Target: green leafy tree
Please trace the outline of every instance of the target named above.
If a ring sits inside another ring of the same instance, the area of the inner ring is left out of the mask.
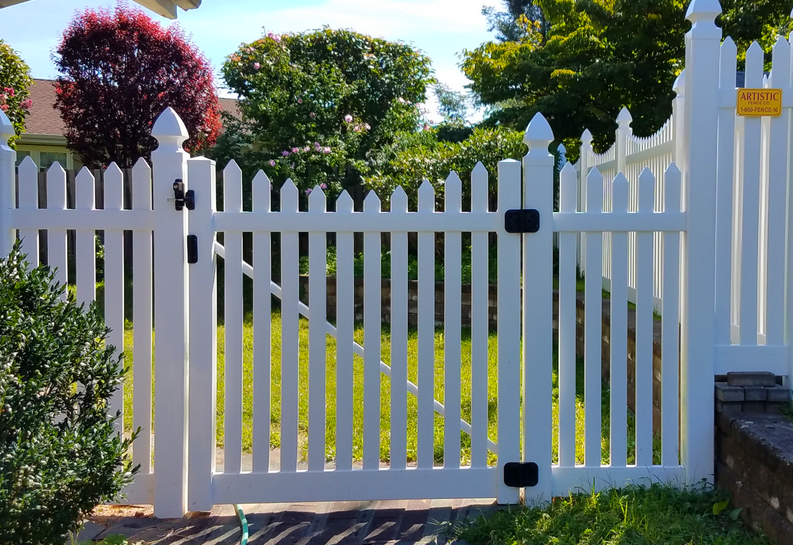
[[[0,38],[0,111],[3,111],[14,125],[16,136],[11,139],[11,146],[23,131],[25,118],[32,105],[28,89],[32,82],[29,67],[19,56],[16,51]]]
[[[220,163],[232,157],[245,164],[244,170],[264,169],[275,182],[281,183],[290,176],[302,190],[321,183],[333,193],[360,182],[362,176],[369,172],[371,155],[377,150],[392,143],[396,133],[416,130],[419,122],[418,104],[425,100],[427,85],[432,82],[429,59],[408,45],[377,39],[350,31],[325,29],[310,32],[279,35],[271,33],[252,43],[243,45],[223,64],[222,73],[227,86],[240,96],[240,109],[245,121],[229,130],[214,154]]]
[[[116,432],[115,422],[121,415],[110,413],[109,399],[119,387],[123,376],[122,362],[115,347],[106,344],[107,332],[99,307],[94,303],[89,309],[63,300],[65,287],[54,282],[54,273],[45,266],[33,268],[25,262],[17,245],[7,258],[0,260],[0,427],[0,543],[7,545],[49,545],[66,543],[67,532],[74,531],[99,503],[115,499],[137,471],[125,456],[136,434],[125,439]]]
[[[646,136],[658,130],[671,114],[672,86],[683,67],[685,53],[684,36],[690,25],[684,17],[690,0],[537,0],[536,5],[546,19],[547,34],[533,26],[513,40],[499,33],[496,40],[464,53],[463,71],[472,81],[471,88],[479,99],[491,111],[486,123],[523,129],[538,110],[547,117],[557,138],[564,141],[573,159],[577,157],[578,138],[585,128],[592,130],[596,149],[603,150],[613,142],[616,116],[622,107],[629,107],[634,120],[632,126],[636,134]],[[724,0],[720,21],[724,36],[732,36],[738,45],[741,59],[752,41],[758,40],[768,53],[779,34],[786,35],[791,29],[791,0]],[[516,12],[505,12],[514,21]]]
[[[501,0],[505,11],[499,11],[495,6],[484,6],[481,13],[487,18],[489,31],[495,32],[498,41],[519,41],[526,36],[528,23],[537,23],[544,37],[549,29],[549,24],[536,0]]]

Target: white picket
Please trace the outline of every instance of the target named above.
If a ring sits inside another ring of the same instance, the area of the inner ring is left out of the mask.
[[[434,467],[434,413],[433,409],[434,391],[434,371],[435,285],[434,269],[435,247],[434,232],[418,232],[418,238],[418,365],[418,440],[417,453],[419,469]],[[418,215],[427,214],[435,214],[435,192],[429,181],[425,180],[420,187],[418,193]]]
[[[299,389],[299,317],[298,313],[299,291],[298,232],[281,232],[281,279],[282,295],[281,318],[281,439],[280,472],[295,472],[297,468]],[[279,215],[298,215],[298,190],[290,178],[281,188],[281,209]]]
[[[575,444],[576,432],[575,422],[576,384],[576,316],[577,309],[576,298],[576,246],[578,235],[573,232],[559,233],[558,346],[558,381],[559,393],[558,404],[559,418],[558,437],[559,467],[574,467],[576,462],[576,448]],[[575,213],[577,208],[576,200],[578,189],[575,169],[568,163],[560,173],[560,212]]]
[[[627,312],[628,237],[626,232],[612,232],[612,278],[610,300],[610,467],[625,467],[627,463]],[[628,209],[628,180],[620,173],[613,181],[613,213],[626,213]]]
[[[148,230],[133,231],[133,371],[134,378],[133,407],[133,429],[141,428],[142,432],[133,445],[133,463],[141,466],[141,473],[151,473],[152,394],[152,355],[153,310],[152,306],[153,286],[152,249],[152,232]],[[134,210],[152,211],[151,167],[141,158],[135,164],[132,171],[132,206]]]
[[[224,264],[224,386],[225,393],[224,414],[224,473],[236,474],[241,471],[242,449],[243,356],[243,298],[242,275],[242,232],[224,232],[225,257]],[[242,171],[233,159],[228,163],[223,172],[224,189],[223,194],[224,210],[231,212],[242,212]]]
[[[602,232],[586,232],[584,238],[586,250],[586,270],[591,272],[585,276],[585,348],[584,355],[585,377],[585,466],[598,468],[601,464],[601,379],[602,283],[600,272],[602,269]],[[593,168],[587,178],[587,192],[586,215],[602,215],[603,184],[604,180],[597,168]]]
[[[408,299],[408,241],[406,232],[392,232],[391,237],[391,291],[390,296],[391,318],[391,433],[391,446],[390,469],[402,469],[406,468],[407,447],[407,380]],[[402,187],[397,187],[390,198],[390,214],[406,214],[408,210],[408,198]]]
[[[762,119],[758,118],[744,118],[743,165],[742,179],[743,183],[741,237],[740,302],[740,345],[757,345],[758,323],[758,254],[760,190]],[[762,87],[764,53],[759,44],[755,41],[746,52],[746,85],[750,88]]]
[[[325,429],[326,417],[325,410],[326,400],[325,383],[326,341],[325,322],[327,317],[326,308],[327,267],[326,258],[326,232],[311,231],[309,235],[309,413],[308,471],[323,471],[325,458]],[[326,200],[325,195],[319,186],[315,186],[309,196],[309,214],[326,214]]]
[[[662,315],[668,317],[662,320],[662,397],[661,402],[662,420],[661,424],[662,442],[662,466],[673,466],[679,463],[679,358],[679,319],[680,271],[680,233],[668,232],[663,234],[663,281],[662,298],[663,302]],[[681,208],[681,172],[673,162],[666,171],[665,178],[664,212],[678,212]]]
[[[638,466],[649,466],[653,464],[653,452],[652,448],[653,422],[653,232],[636,232],[637,251],[636,269],[635,354],[636,462]],[[638,212],[652,213],[654,208],[655,177],[649,169],[645,169],[639,176],[638,205]]]
[[[104,233],[104,299],[105,323],[110,330],[107,341],[108,344],[114,346],[121,352],[125,351],[124,342],[124,294],[123,231],[115,229],[106,229]],[[123,174],[116,164],[112,163],[104,173],[104,210],[120,211],[123,207]],[[123,432],[124,416],[124,393],[125,385],[123,382],[113,395],[110,403],[112,415],[118,412],[122,415],[116,422],[116,428],[119,433]],[[131,360],[127,352],[124,361],[126,366]]]
[[[731,340],[733,293],[733,265],[732,261],[734,177],[735,153],[735,110],[737,99],[735,90],[737,48],[732,39],[727,37],[722,44],[720,50],[720,88],[726,91],[723,96],[729,97],[729,102],[722,103],[719,110],[718,141],[717,213],[716,224],[715,305],[715,324],[716,343],[729,346]]]
[[[791,108],[782,108],[782,113],[779,117],[769,118],[767,136],[768,148],[765,160],[768,171],[765,199],[767,203],[767,217],[763,218],[762,225],[766,232],[764,248],[765,258],[760,261],[762,276],[766,287],[764,297],[766,304],[766,345],[784,345],[785,309],[784,298],[778,295],[785,292],[785,230],[780,227],[785,225],[787,181],[787,165],[784,158],[789,156],[791,141],[788,129],[791,116]],[[782,88],[783,92],[792,92],[790,83],[791,71],[791,45],[781,36],[775,44],[773,51],[773,68],[769,83],[772,88]]]
[[[89,305],[96,297],[96,265],[95,230],[78,229],[76,233],[75,263],[76,267],[76,294],[78,304]],[[90,214],[95,208],[95,178],[85,166],[77,175],[75,181],[75,208],[85,214]]]
[[[364,347],[366,351],[364,359],[364,427],[363,468],[373,470],[379,468],[380,424],[380,364],[381,342],[381,294],[382,290],[381,269],[381,235],[377,232],[364,233]],[[380,213],[381,203],[374,191],[370,191],[364,201],[364,214]]]
[[[353,432],[353,393],[354,293],[354,248],[353,233],[337,233],[337,273],[336,277],[337,295],[336,315],[337,339],[336,351],[337,379],[336,442],[336,467],[340,470],[350,470],[352,466]],[[353,211],[353,200],[347,191],[343,191],[336,202],[336,213],[342,217],[349,218]]]
[[[49,229],[47,233],[48,263],[49,267],[55,271],[55,281],[66,287],[68,280],[67,238],[66,229]],[[46,175],[47,183],[47,210],[66,210],[66,173],[59,163],[54,163],[48,170]],[[63,296],[64,300],[68,294],[64,292]]]
[[[444,423],[444,468],[459,468],[461,443],[460,430],[461,396],[461,246],[461,232],[445,232],[444,237],[445,244],[444,255],[444,404],[445,408]],[[462,214],[462,183],[458,175],[453,171],[446,179],[444,201],[446,214]]]
[[[271,407],[271,296],[270,287],[272,263],[271,248],[271,233],[266,231],[257,231],[253,233],[254,283],[253,303],[254,307],[253,324],[254,332],[253,363],[253,443],[252,468],[254,472],[263,473],[269,472]],[[258,171],[252,182],[253,210],[258,211],[271,212],[271,183],[264,171]]]
[[[472,432],[471,437],[472,467],[487,467],[488,411],[488,336],[490,311],[489,306],[488,232],[471,232],[471,396],[471,420]],[[479,161],[472,172],[471,189],[471,211],[476,212],[488,212],[488,173],[483,164]]]
[[[38,210],[39,206],[38,173],[38,167],[29,155],[22,160],[18,168],[19,182],[19,212],[31,214]],[[30,266],[35,268],[39,263],[39,233],[37,229],[19,229],[19,237],[21,241],[21,252],[25,254]]]

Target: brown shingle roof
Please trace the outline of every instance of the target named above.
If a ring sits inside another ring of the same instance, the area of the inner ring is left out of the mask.
[[[32,84],[29,89],[32,105],[26,117],[26,133],[40,135],[51,135],[62,136],[64,133],[64,125],[61,119],[59,112],[53,107],[56,99],[55,90],[55,82],[51,80],[39,79],[34,79]]]
[[[63,136],[65,127],[59,113],[53,106],[56,98],[55,91],[55,81],[44,79],[35,79],[29,89],[32,105],[26,117],[26,133],[33,135],[50,135]],[[222,110],[227,112],[241,120],[241,114],[237,106],[237,100],[230,98],[219,98],[219,104]]]

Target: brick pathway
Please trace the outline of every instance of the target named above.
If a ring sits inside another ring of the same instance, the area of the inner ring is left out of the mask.
[[[289,504],[255,504],[243,506],[249,526],[249,545],[337,545],[434,544],[443,545],[449,542],[441,530],[449,523],[453,524],[470,516],[491,514],[497,508],[492,500],[415,500],[407,501],[345,502]],[[158,519],[151,517],[94,517],[78,538],[84,540],[99,540],[108,535],[119,534],[127,536],[132,544],[142,540],[147,545],[236,545],[240,538],[239,522],[233,506],[215,506],[211,513],[191,514],[181,519]]]

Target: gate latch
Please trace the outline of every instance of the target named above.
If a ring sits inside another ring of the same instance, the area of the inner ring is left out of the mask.
[[[181,179],[176,179],[173,184],[174,197],[175,211],[182,211],[185,206],[186,206],[188,210],[195,210],[195,193],[192,189],[185,192],[183,180]]]
[[[506,211],[504,218],[504,224],[506,232],[511,233],[535,233],[539,231],[540,227],[540,214],[538,210],[534,209],[515,209]]]
[[[517,462],[510,462],[505,464],[503,469],[504,475],[504,485],[517,488],[532,487],[538,485],[539,477],[538,465],[533,462],[527,462],[523,463]]]

